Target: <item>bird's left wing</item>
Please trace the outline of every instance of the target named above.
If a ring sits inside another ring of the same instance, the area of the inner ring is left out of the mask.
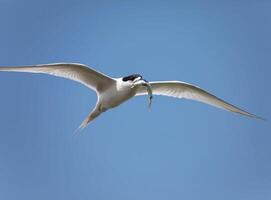
[[[35,73],[40,73],[52,75],[59,77],[61,77],[75,81],[80,83],[96,91],[97,92],[101,91],[112,84],[115,80],[108,76],[101,73],[85,65],[77,63],[55,63],[51,64],[44,64],[31,66],[27,66],[5,67],[0,67],[0,71],[26,72]]]
[[[151,87],[154,95],[160,95],[173,97],[180,98],[184,98],[201,102],[226,110],[244,115],[250,117],[256,118],[260,118],[260,117],[245,111],[235,106],[230,104],[219,98],[200,88],[194,85],[187,83],[179,81],[159,81],[157,82],[150,82]],[[141,95],[146,95],[148,94],[145,88],[143,87],[138,87],[137,91],[136,96]]]

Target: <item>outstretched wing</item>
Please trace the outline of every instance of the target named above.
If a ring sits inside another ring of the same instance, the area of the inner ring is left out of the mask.
[[[61,77],[75,81],[80,83],[98,92],[101,91],[108,86],[115,82],[114,79],[111,78],[93,69],[92,69],[85,65],[77,63],[54,63],[52,64],[44,64],[31,66],[27,66],[5,67],[0,67],[0,71],[17,72],[21,72],[40,73],[52,75],[59,77]]]
[[[160,95],[179,98],[184,98],[201,102],[226,110],[244,115],[250,117],[256,118],[260,118],[260,117],[245,111],[235,106],[230,104],[219,98],[200,88],[194,85],[187,83],[179,81],[159,81],[157,82],[150,82],[152,89],[153,94],[156,95]],[[147,90],[143,87],[139,87],[136,96],[141,95],[147,95]]]

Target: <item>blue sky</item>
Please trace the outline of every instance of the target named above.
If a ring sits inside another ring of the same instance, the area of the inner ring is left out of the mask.
[[[143,199],[229,200],[267,200],[271,198],[271,111],[270,107],[271,63],[271,22],[270,1],[109,1],[1,0],[0,5],[0,66],[23,65],[57,62],[80,62],[91,66],[113,77],[119,77],[133,73],[140,73],[148,80],[182,80],[198,85],[232,103],[269,120],[265,121],[254,120],[211,107],[200,103],[163,97],[155,97],[151,111],[147,110],[147,97],[139,97],[103,114],[89,125],[80,136],[73,137],[73,133],[95,104],[96,100],[95,93],[72,81],[44,75],[15,73],[0,73],[0,97],[0,200],[31,199],[85,199],[106,200]]]

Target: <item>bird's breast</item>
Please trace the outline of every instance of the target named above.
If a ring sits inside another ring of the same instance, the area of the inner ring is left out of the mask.
[[[112,87],[108,89],[101,94],[100,95],[100,100],[104,108],[112,108],[117,106],[133,97],[135,95],[135,91],[129,87],[124,87],[120,88],[114,87]]]

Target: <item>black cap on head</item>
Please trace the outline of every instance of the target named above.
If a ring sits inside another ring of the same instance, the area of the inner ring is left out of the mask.
[[[131,80],[132,81],[139,77],[141,78],[143,77],[139,74],[131,74],[133,75],[126,76],[122,78],[123,81],[127,81]]]

